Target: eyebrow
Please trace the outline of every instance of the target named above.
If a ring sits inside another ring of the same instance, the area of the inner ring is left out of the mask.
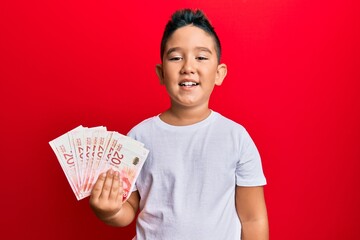
[[[174,47],[169,49],[168,49],[166,53],[166,55],[172,54],[171,53],[176,51],[180,51],[182,49],[179,47]],[[204,51],[209,53],[212,54],[212,52],[209,48],[203,47],[195,47],[196,50]]]

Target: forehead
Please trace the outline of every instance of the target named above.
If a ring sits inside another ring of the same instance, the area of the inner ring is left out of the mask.
[[[171,36],[168,40],[165,47],[165,50],[171,48],[175,47],[182,48],[191,48],[195,46],[198,47],[204,47],[208,48],[212,50],[215,50],[215,41],[213,37],[202,29],[198,27],[191,25],[187,25],[176,30]]]

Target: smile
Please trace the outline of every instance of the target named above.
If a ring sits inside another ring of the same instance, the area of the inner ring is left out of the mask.
[[[178,86],[184,86],[188,87],[195,86],[199,85],[199,83],[193,82],[182,82],[178,84],[180,85]]]

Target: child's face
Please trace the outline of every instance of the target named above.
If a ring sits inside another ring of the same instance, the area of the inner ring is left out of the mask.
[[[220,64],[219,66],[216,52],[215,43],[212,37],[203,30],[191,25],[177,29],[168,40],[166,44],[162,64],[157,66],[157,71],[161,84],[165,85],[173,105],[186,106],[207,106],[210,96],[215,85],[221,85],[226,73],[226,64]]]

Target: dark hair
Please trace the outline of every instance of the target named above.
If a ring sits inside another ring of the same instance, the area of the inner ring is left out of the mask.
[[[171,17],[171,18],[166,25],[161,42],[160,55],[162,61],[164,53],[166,44],[168,40],[175,31],[180,28],[188,25],[192,25],[197,27],[203,30],[210,35],[214,39],[218,62],[220,62],[221,52],[221,46],[220,41],[213,27],[203,12],[200,10],[183,9],[175,12]]]

